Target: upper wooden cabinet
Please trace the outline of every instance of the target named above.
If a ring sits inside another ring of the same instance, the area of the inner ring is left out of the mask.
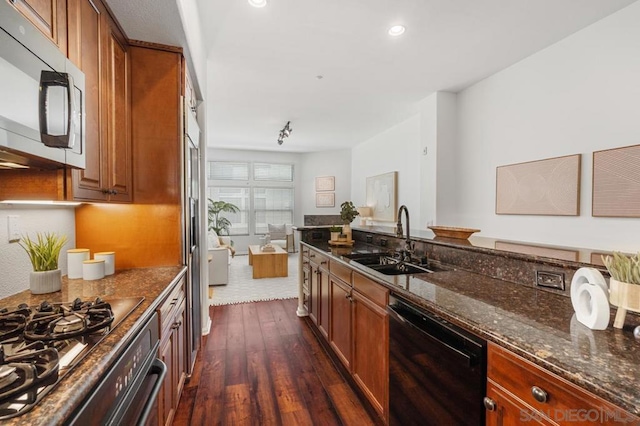
[[[129,57],[127,41],[106,11],[102,3],[89,0],[69,0],[69,57],[85,73],[86,153],[86,170],[73,170],[71,182],[72,194],[69,198],[77,200],[131,202],[132,196],[130,121]]]
[[[29,20],[43,33],[50,39],[66,54],[67,50],[67,0],[11,0],[11,3]]]

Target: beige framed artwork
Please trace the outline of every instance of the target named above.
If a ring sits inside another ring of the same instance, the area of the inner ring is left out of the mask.
[[[372,215],[372,220],[383,221],[389,221],[393,222],[397,220],[397,171],[387,173],[366,178],[366,206],[371,207],[373,212]]]
[[[335,176],[323,176],[321,177],[315,177],[315,188],[316,192],[327,191],[335,191]]]
[[[581,165],[581,154],[572,155],[540,160],[496,167],[496,214],[576,216],[579,215],[580,175]]]
[[[640,145],[630,146],[593,152],[593,166],[592,217],[640,217]]]
[[[335,193],[331,192],[318,192],[320,193],[316,193],[316,207],[334,207],[335,205]]]

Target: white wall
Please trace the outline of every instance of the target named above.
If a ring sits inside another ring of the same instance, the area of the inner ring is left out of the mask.
[[[296,208],[296,224],[304,224],[303,215],[335,215],[340,213],[340,203],[349,200],[353,201],[351,197],[351,164],[352,160],[351,151],[347,150],[328,151],[300,154],[300,166],[297,173],[299,179],[296,187],[299,192],[300,208]],[[316,207],[315,200],[315,178],[321,176],[335,176],[335,207]]]
[[[34,238],[37,232],[53,232],[66,235],[69,241],[62,249],[59,260],[59,265],[63,275],[67,275],[67,261],[66,250],[75,247],[75,212],[73,208],[65,207],[29,208],[29,209],[6,206],[0,209],[0,299],[5,297],[29,289],[29,274],[32,269],[27,253],[23,250],[17,242],[8,243],[8,215],[19,215],[21,234]]]
[[[640,219],[591,218],[591,203],[592,151],[640,144],[640,24],[640,1],[554,45],[458,93],[457,189],[454,193],[456,197],[457,213],[450,212],[445,219],[452,225],[472,224],[482,230],[482,235],[527,241],[613,250],[636,251],[640,249]],[[495,214],[495,166],[566,155],[582,153],[580,217],[516,216]]]
[[[368,140],[358,145],[352,149],[351,170],[352,168],[351,198],[356,206],[364,205],[366,198],[366,178],[372,176],[394,171],[398,171],[398,206],[405,204],[414,218],[419,218],[421,202],[421,133],[420,129],[421,123],[420,114],[416,114],[403,122]],[[416,222],[411,222],[412,228],[416,228],[423,225]]]

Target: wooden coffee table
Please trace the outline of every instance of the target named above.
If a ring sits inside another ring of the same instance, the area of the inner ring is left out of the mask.
[[[285,250],[278,246],[272,246],[275,248],[275,252],[264,252],[260,250],[261,245],[250,245],[248,250],[249,256],[249,265],[252,265],[253,269],[253,279],[276,277],[288,277],[288,255]]]

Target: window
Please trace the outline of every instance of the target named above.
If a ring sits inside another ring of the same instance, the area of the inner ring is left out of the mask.
[[[249,188],[229,187],[209,187],[209,197],[215,201],[223,201],[234,204],[241,210],[237,213],[221,213],[225,218],[229,219],[232,225],[229,230],[229,235],[249,235],[249,229],[250,205]]]
[[[295,191],[293,178],[294,168],[293,164],[261,163],[210,161],[208,165],[208,189],[209,197],[215,201],[222,200],[236,205],[240,210],[238,214],[223,213],[232,223],[229,235],[260,235],[268,232],[268,224],[292,224],[294,215],[294,203]],[[252,170],[252,176],[248,175]]]

